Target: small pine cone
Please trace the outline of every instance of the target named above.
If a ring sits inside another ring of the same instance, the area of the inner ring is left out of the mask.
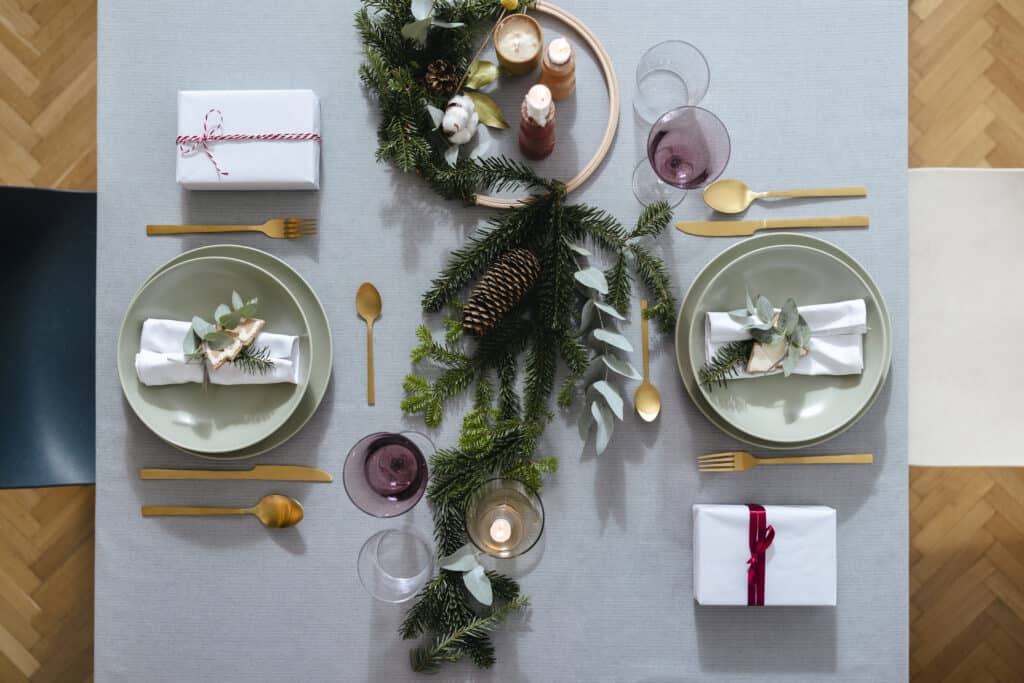
[[[449,94],[453,92],[458,83],[458,76],[454,65],[442,59],[438,59],[428,65],[424,79],[426,84],[429,89],[440,94]]]
[[[530,251],[517,248],[502,255],[484,275],[472,292],[463,310],[463,328],[466,333],[480,336],[492,329],[521,300],[540,274],[541,266],[537,257]]]

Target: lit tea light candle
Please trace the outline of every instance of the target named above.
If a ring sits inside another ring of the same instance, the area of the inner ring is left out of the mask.
[[[545,51],[541,65],[541,83],[547,86],[551,91],[554,100],[559,101],[567,98],[574,94],[576,83],[576,71],[575,52],[572,46],[566,38],[560,37],[551,42]]]
[[[471,541],[480,551],[497,558],[508,558],[523,554],[535,545],[543,530],[543,508],[537,495],[517,480],[494,479],[487,482],[475,493],[466,509],[466,528]]]
[[[536,69],[540,61],[543,41],[541,27],[534,19],[523,14],[511,14],[504,18],[495,29],[494,38],[495,51],[500,65],[508,73],[514,75],[524,75]]]

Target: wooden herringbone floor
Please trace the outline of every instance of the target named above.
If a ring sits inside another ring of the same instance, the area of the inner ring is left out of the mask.
[[[1024,470],[911,469],[911,672],[913,681],[1024,681]],[[910,5],[910,162],[912,166],[1024,166],[1024,0],[911,0]],[[0,184],[95,189],[96,0],[0,0]],[[90,486],[55,489],[0,492],[0,681],[91,681],[92,655],[93,534],[94,491]]]

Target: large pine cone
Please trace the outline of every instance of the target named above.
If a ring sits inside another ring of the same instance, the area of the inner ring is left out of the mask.
[[[501,256],[487,272],[473,290],[463,310],[463,328],[466,333],[481,336],[494,327],[522,298],[534,283],[541,271],[541,265],[537,257],[530,251],[516,248]]]
[[[428,65],[424,79],[425,83],[429,89],[440,94],[449,94],[453,92],[458,83],[458,77],[455,66],[453,64],[442,59],[438,59]]]

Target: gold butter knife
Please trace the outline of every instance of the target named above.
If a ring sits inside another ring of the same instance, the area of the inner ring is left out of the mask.
[[[739,236],[751,236],[758,230],[771,229],[782,229],[812,227],[837,228],[869,227],[869,216],[848,216],[841,217],[751,220],[733,221],[680,222],[675,225],[679,230],[692,235],[716,237]]]
[[[246,470],[165,469],[157,468],[140,468],[140,479],[145,480],[242,480],[332,482],[334,478],[328,473],[312,467],[285,465],[259,465]]]

